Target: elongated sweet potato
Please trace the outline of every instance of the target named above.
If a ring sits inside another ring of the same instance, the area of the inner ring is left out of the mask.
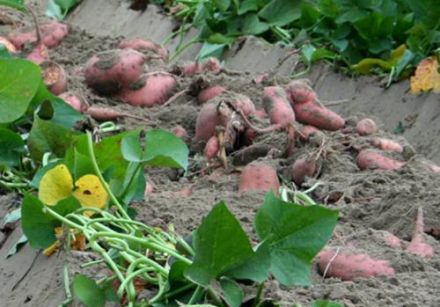
[[[359,135],[364,136],[374,134],[378,129],[376,124],[375,121],[369,118],[364,118],[357,123],[356,127],[356,131]]]
[[[139,51],[148,50],[152,51],[158,55],[164,60],[167,60],[168,56],[168,50],[150,40],[149,40],[138,38],[134,39],[128,39],[124,40],[119,43],[118,48],[125,49],[130,48],[128,49],[133,49]]]
[[[118,94],[115,97],[131,105],[136,106],[151,107],[155,105],[159,105],[165,103],[172,94],[177,85],[177,82],[174,76],[165,72],[151,72],[153,73],[144,74],[140,79]]]
[[[273,86],[264,88],[263,98],[263,102],[264,108],[270,119],[272,125],[276,125],[280,128],[284,128],[287,127],[295,122],[295,114],[287,98],[286,93],[281,87]]]
[[[275,193],[278,194],[280,183],[278,179],[276,170],[271,166],[265,163],[261,162],[252,162],[246,166],[243,170],[240,178],[239,187],[239,192],[241,193],[251,191],[267,191],[271,190]]]
[[[64,38],[68,35],[69,31],[68,25],[60,22],[53,21],[48,23],[40,25],[41,37],[42,43],[48,48],[53,48],[59,45]],[[37,35],[35,30],[30,31],[13,33],[8,36],[8,38],[14,45],[18,50],[21,50],[25,44],[32,44],[37,42]]]
[[[403,146],[401,145],[397,142],[389,139],[381,138],[374,138],[371,142],[372,145],[384,151],[395,152],[403,152]]]
[[[319,257],[318,263],[320,272],[327,277],[335,277],[345,281],[349,281],[358,278],[369,278],[377,276],[395,276],[395,271],[391,266],[388,261],[373,258],[364,253],[356,252],[338,252],[328,249],[320,252],[318,257]]]
[[[362,150],[358,153],[357,159],[357,163],[358,167],[362,170],[369,169],[392,170],[398,169],[403,166],[405,162],[400,161],[387,157],[376,151],[366,149]]]
[[[423,211],[422,207],[418,208],[415,230],[412,239],[410,243],[407,247],[406,250],[411,253],[415,254],[421,257],[428,258],[432,257],[434,254],[434,250],[432,246],[426,243],[423,237],[424,232],[424,228]]]
[[[85,81],[87,85],[102,94],[114,94],[136,82],[140,77],[144,70],[145,56],[134,49],[123,49],[121,50],[111,50],[99,53],[91,58],[86,64],[84,69]]]
[[[313,90],[310,85],[310,81],[306,79],[297,79],[299,80],[294,80],[289,83],[286,87],[286,91],[291,102],[295,104],[295,103],[299,103],[314,102],[317,100],[317,95]]]

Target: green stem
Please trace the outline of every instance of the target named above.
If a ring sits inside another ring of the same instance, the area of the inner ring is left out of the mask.
[[[192,288],[196,287],[196,285],[194,284],[186,284],[186,285],[179,288],[166,294],[165,297],[167,299],[173,298],[174,297]]]
[[[169,61],[170,63],[174,61],[183,51],[192,45],[198,42],[199,40],[199,38],[197,37],[195,37],[189,41],[178,48],[170,59]]]
[[[87,138],[88,142],[87,143],[89,156],[91,160],[96,174],[99,178],[101,182],[101,183],[109,196],[112,202],[117,208],[120,212],[121,215],[125,218],[131,220],[131,219],[127,213],[114,195],[106,181],[104,179],[99,168],[93,148],[93,144],[92,135],[88,130],[87,133]]]
[[[66,264],[64,265],[63,274],[64,284],[66,297],[66,301],[72,299],[72,295],[70,289],[69,273],[68,269],[68,265]]]
[[[257,289],[256,297],[255,298],[253,302],[252,307],[256,307],[260,305],[261,298],[263,293],[264,286],[264,282],[263,282],[261,283],[260,283]]]
[[[220,306],[222,306],[223,305],[221,300],[215,292],[210,286],[208,289],[207,287],[207,290],[209,294],[213,300],[215,305]]]
[[[203,292],[203,287],[199,286],[197,286],[197,287],[193,294],[188,302],[188,305],[191,305],[195,303],[199,300],[201,295]]]

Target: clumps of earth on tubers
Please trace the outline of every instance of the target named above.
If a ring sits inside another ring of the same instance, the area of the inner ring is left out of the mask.
[[[40,64],[42,71],[43,76],[43,80],[46,86],[53,94],[58,95],[62,94],[62,93],[66,92],[67,88],[67,74],[62,66],[52,61],[45,61]]]

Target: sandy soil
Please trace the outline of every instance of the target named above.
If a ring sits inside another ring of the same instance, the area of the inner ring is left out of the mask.
[[[440,306],[440,244],[437,238],[427,233],[424,238],[434,247],[435,256],[428,260],[384,244],[383,231],[390,231],[408,244],[414,228],[414,222],[418,206],[424,207],[426,231],[440,229],[440,174],[431,173],[423,163],[425,154],[404,157],[400,154],[393,155],[396,159],[405,160],[407,165],[396,171],[359,170],[354,162],[358,149],[369,147],[370,137],[360,137],[352,133],[326,132],[326,144],[320,158],[321,168],[319,175],[307,182],[303,189],[320,182],[312,197],[328,207],[340,210],[339,222],[329,246],[343,250],[355,247],[375,257],[388,260],[397,273],[395,277],[381,277],[344,282],[330,278],[323,279],[315,267],[313,271],[313,285],[308,288],[281,288],[274,280],[268,283],[266,295],[280,302],[281,306],[290,306],[295,302],[307,304],[317,298],[331,299],[349,306]],[[156,189],[144,202],[134,204],[139,213],[138,219],[150,225],[162,227],[172,222],[180,234],[186,234],[195,229],[202,218],[218,200],[224,200],[248,233],[252,234],[252,220],[263,199],[264,193],[237,194],[239,173],[220,169],[205,175],[183,177],[175,172],[161,170],[147,171],[146,175],[155,183]],[[81,66],[94,53],[114,47],[121,37],[91,34],[73,25],[71,34],[51,54],[53,59],[66,68],[69,74],[69,89],[83,96],[91,105],[110,105],[119,110],[145,118],[147,123],[125,117],[118,122],[124,129],[160,127],[168,130],[180,124],[188,131],[187,143],[191,146],[192,170],[198,172],[201,159],[200,152],[192,142],[197,114],[201,107],[191,95],[184,95],[169,106],[144,109],[128,106],[111,99],[99,96],[85,87],[80,71]],[[64,300],[63,264],[80,262],[83,256],[67,255],[63,252],[48,258],[27,246],[14,256],[6,258],[8,251],[22,235],[18,224],[5,226],[0,233],[0,306],[56,306]],[[354,109],[353,105],[361,105],[377,94],[385,105],[388,98],[401,94],[400,84],[394,92],[380,90],[377,79],[352,80],[332,73],[326,68],[319,67],[310,76],[326,100],[350,97],[352,104],[338,107],[346,117],[349,128],[366,113],[371,115],[385,128],[390,128],[390,124],[373,115],[381,108],[369,111],[367,107]],[[294,154],[287,159],[269,154],[264,148],[277,148],[282,152],[286,143],[284,131],[258,137],[253,146],[264,149],[253,155],[245,154],[245,161],[239,158],[241,152],[230,155],[230,160],[237,166],[258,159],[271,163],[288,183],[291,179],[290,168],[296,158],[323,149],[312,142],[297,142]],[[249,96],[258,108],[262,106],[261,96],[263,85],[256,85],[253,81],[255,75],[251,73],[233,73],[227,71],[219,75],[205,75],[213,83],[223,85],[232,91]],[[0,218],[20,205],[20,196],[13,194],[4,194],[0,191]],[[438,140],[433,142],[431,134],[437,132],[428,131],[425,139],[418,140],[419,144],[430,144],[417,148],[430,157],[439,157],[433,152]],[[376,134],[400,141],[403,145],[410,145],[402,135],[397,136],[382,130]],[[280,75],[274,75],[265,84],[285,84],[288,80]],[[179,78],[179,90],[186,88],[195,78]],[[190,186],[193,194],[184,197],[180,191]],[[152,61],[149,65],[150,70],[160,69],[160,63]],[[404,118],[405,110],[390,121]],[[325,82],[318,78],[326,73]],[[383,110],[391,107],[382,105]]]

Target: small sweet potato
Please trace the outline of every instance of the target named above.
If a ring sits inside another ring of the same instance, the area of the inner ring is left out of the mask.
[[[317,162],[315,159],[311,158],[300,158],[295,161],[292,167],[292,176],[293,180],[296,184],[300,186],[304,181],[307,177],[313,178],[318,170]]]
[[[401,241],[398,237],[391,233],[387,231],[383,230],[381,233],[383,237],[384,243],[389,246],[395,248],[401,248],[402,246]]]
[[[64,38],[68,35],[69,31],[68,25],[60,22],[53,21],[48,23],[40,25],[41,37],[42,43],[48,48],[53,48],[59,45]],[[35,30],[30,31],[13,33],[8,36],[8,38],[14,45],[18,50],[21,50],[25,44],[32,44],[37,42],[37,34]]]
[[[423,211],[422,207],[419,207],[417,212],[416,225],[415,230],[411,241],[407,247],[406,250],[411,253],[415,254],[421,257],[428,258],[432,257],[434,254],[434,250],[432,246],[426,243],[423,237],[424,232],[424,228]]]
[[[152,41],[144,39],[137,38],[135,39],[128,39],[124,40],[119,43],[118,48],[122,49],[126,49],[128,48],[136,50],[141,52],[144,50],[148,50],[152,51],[158,55],[164,60],[167,60],[168,56],[168,51],[164,48],[158,44],[157,44]]]
[[[388,261],[373,258],[364,253],[350,252],[338,252],[326,249],[320,252],[318,257],[319,257],[318,263],[320,272],[327,277],[334,277],[339,278],[344,281],[349,281],[358,278],[369,278],[377,276],[395,276],[395,271],[391,266]]]
[[[358,167],[362,170],[369,169],[392,170],[398,169],[402,167],[405,163],[405,162],[400,161],[387,157],[376,151],[366,149],[359,151],[357,158],[357,163]]]
[[[217,74],[221,71],[221,67],[220,62],[215,58],[211,57],[202,61],[199,61],[187,63],[182,66],[177,66],[174,70],[173,68],[173,72],[179,75],[188,76],[209,72],[216,74]]]
[[[188,134],[185,128],[180,125],[176,125],[171,131],[173,134],[180,138],[184,138],[188,136]]]
[[[311,135],[316,134],[314,133],[319,133],[320,131],[319,129],[313,126],[309,125],[304,125],[300,130],[298,134],[299,134],[299,139],[303,141],[307,141]]]
[[[46,86],[53,94],[58,95],[64,93],[67,89],[67,76],[64,68],[60,65],[52,61],[46,61],[39,64],[42,70],[43,76],[43,80]]]
[[[240,109],[243,113],[243,114],[247,116],[255,113],[256,109],[254,104],[251,99],[247,96],[242,94],[236,94],[236,97],[234,98],[232,102],[233,106],[237,109]]]
[[[203,72],[210,72],[216,74],[220,73],[221,69],[221,65],[218,59],[214,57],[209,57],[203,62],[202,63],[202,68]]]
[[[204,141],[206,142],[214,135],[216,130],[216,126],[221,125],[221,120],[218,115],[217,108],[217,104],[213,102],[205,103],[199,112],[196,122],[195,135],[194,139],[196,142],[200,141]]]
[[[114,94],[136,82],[140,77],[144,70],[145,56],[136,50],[130,49],[124,49],[120,50],[111,50],[99,53],[92,57],[85,65],[84,71],[85,81],[88,86],[103,94]]]
[[[35,46],[33,50],[27,55],[26,59],[34,63],[39,65],[45,61],[49,60],[49,55],[47,47],[42,43],[40,43],[36,46]]]
[[[71,107],[80,112],[86,112],[88,108],[88,105],[81,100],[78,96],[74,94],[69,92],[65,92],[58,96],[58,97],[62,99],[71,106]]]
[[[3,45],[6,49],[7,50],[11,53],[16,53],[17,51],[17,49],[7,38],[3,37],[0,36],[0,45]]]
[[[376,133],[378,129],[376,124],[375,121],[369,118],[364,118],[357,123],[356,127],[356,131],[359,135],[363,136],[370,135]]]
[[[255,161],[247,165],[246,165],[241,174],[239,185],[239,192],[241,193],[249,191],[267,191],[271,190],[275,193],[278,194],[280,183],[278,179],[276,170],[271,166],[265,163],[261,162],[255,162]]]
[[[389,139],[381,138],[374,138],[371,142],[372,145],[384,151],[395,152],[403,152],[403,147],[397,142]]]
[[[159,105],[164,103],[171,97],[173,92],[177,85],[177,82],[174,76],[165,72],[153,72],[144,75],[137,81],[129,86],[131,87],[125,89],[115,97],[133,106],[138,106],[151,107],[155,105]]]
[[[204,89],[200,91],[198,95],[197,94],[197,99],[200,104],[202,104],[208,101],[213,98],[218,96],[225,92],[227,90],[223,87],[218,85],[214,86],[212,86]]]
[[[218,137],[214,135],[208,141],[206,145],[204,150],[204,154],[208,161],[216,157],[219,152],[220,148],[220,145]]]

